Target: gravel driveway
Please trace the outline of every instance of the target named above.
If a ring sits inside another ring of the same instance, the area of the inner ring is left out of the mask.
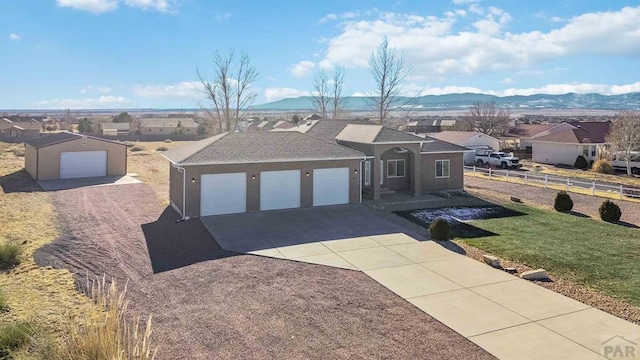
[[[153,314],[153,341],[159,348],[157,359],[269,358],[314,359],[412,359],[417,358],[452,359],[493,359],[491,355],[360,272],[250,255],[239,255],[221,250],[198,219],[177,223],[176,213],[159,205],[152,189],[144,183],[118,186],[92,187],[60,191],[52,194],[64,235],[35,254],[38,265],[68,268],[79,277],[106,275],[128,285],[131,312],[145,316]]]

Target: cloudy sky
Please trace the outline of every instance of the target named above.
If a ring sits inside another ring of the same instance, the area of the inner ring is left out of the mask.
[[[349,0],[334,1],[264,0],[30,0],[0,2],[0,109],[129,108],[167,108],[198,107],[207,103],[198,89],[196,69],[210,75],[213,51],[245,50],[261,75],[253,87],[259,103],[309,94],[316,71],[338,64],[346,68],[345,89],[348,94],[365,95],[373,86],[367,67],[368,57],[384,35],[413,71],[403,90],[406,95],[481,92],[502,95],[568,92],[614,94],[640,91],[640,6],[637,0],[546,0],[526,1],[498,0],[401,0],[395,1]]]

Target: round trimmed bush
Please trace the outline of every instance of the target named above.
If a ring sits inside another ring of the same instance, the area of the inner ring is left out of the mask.
[[[621,211],[618,205],[608,199],[603,202],[599,208],[599,213],[602,220],[608,222],[616,222],[620,220],[621,215]]]
[[[610,162],[606,160],[602,159],[601,160],[597,160],[592,166],[592,171],[605,174],[614,174],[614,170]]]
[[[573,202],[569,195],[566,191],[562,191],[558,192],[555,198],[554,205],[554,209],[559,212],[568,212],[572,210],[573,206]]]
[[[584,170],[588,169],[589,165],[589,164],[585,157],[581,155],[579,155],[576,160],[574,164],[574,168],[582,170]]]
[[[445,241],[449,239],[449,233],[450,227],[448,221],[443,218],[437,218],[429,225],[429,234],[432,239],[441,241]]]

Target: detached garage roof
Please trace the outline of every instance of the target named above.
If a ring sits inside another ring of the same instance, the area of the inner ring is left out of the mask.
[[[125,144],[118,142],[84,135],[67,132],[58,133],[47,135],[25,141],[25,143],[35,148],[40,148],[56,144],[78,139],[86,138],[90,138],[96,140],[113,143],[121,145],[126,146]]]
[[[357,159],[365,157],[363,153],[352,149],[296,132],[236,132],[222,134],[161,153],[165,158],[174,163],[184,165],[228,164],[241,163],[304,161],[324,160]]]

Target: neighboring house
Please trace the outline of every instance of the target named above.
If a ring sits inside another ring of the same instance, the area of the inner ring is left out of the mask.
[[[35,120],[15,121],[6,118],[2,118],[0,121],[0,141],[11,142],[23,142],[23,141],[39,137],[42,128],[41,123]]]
[[[362,120],[316,120],[291,129],[262,132],[235,132],[222,134],[161,153],[170,161],[170,198],[172,206],[184,217],[215,215],[231,213],[353,203],[360,203],[363,194],[379,200],[382,194],[403,191],[416,195],[443,190],[461,190],[463,186],[463,153],[469,149],[430,138],[423,138]]]
[[[444,131],[442,132],[426,134],[430,137],[470,149],[490,149],[498,152],[500,149],[501,140],[480,132],[474,131]],[[465,165],[473,165],[475,162],[475,151],[470,151],[464,154],[464,161]]]
[[[175,134],[196,135],[198,130],[198,124],[191,118],[143,118],[139,120],[139,129],[141,135],[162,135]]]
[[[127,170],[127,149],[125,144],[84,135],[75,134],[68,132],[60,132],[25,141],[25,170],[36,180],[47,180],[73,178],[125,175]]]
[[[507,131],[506,135],[502,138],[505,144],[505,147],[522,150],[531,149],[532,145],[529,139],[534,137],[552,128],[557,126],[557,124],[516,124]]]
[[[101,123],[101,129],[102,135],[109,136],[128,135],[130,131],[130,124],[125,122],[126,123]]]
[[[598,154],[598,150],[606,143],[605,139],[611,128],[611,122],[566,122],[558,124],[551,128],[536,135],[528,140],[532,145],[532,161],[542,163],[573,166],[578,156],[582,155],[589,161],[596,161]]]
[[[431,133],[445,131],[453,129],[455,127],[456,121],[455,119],[421,119],[416,121],[410,122],[405,125],[405,129],[407,132],[418,133]]]
[[[250,122],[247,126],[243,127],[244,131],[269,131],[275,129],[287,129],[295,127],[296,125],[288,121],[282,120],[257,120]]]

